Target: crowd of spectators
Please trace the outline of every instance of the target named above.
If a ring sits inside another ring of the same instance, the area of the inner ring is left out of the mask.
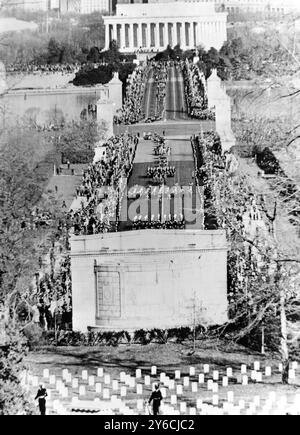
[[[141,215],[135,217],[132,228],[134,230],[157,229],[185,229],[185,223],[183,215],[177,216],[176,213],[173,217],[170,213],[169,216],[165,215],[161,217],[160,215],[156,216],[152,215],[150,220],[148,215],[143,218]]]
[[[165,108],[166,90],[166,86],[168,77],[168,71],[167,64],[162,62],[150,62],[149,65],[151,67],[152,75],[152,79],[154,83],[154,89],[149,99],[149,107],[146,108],[147,112],[145,122],[151,122],[161,120],[163,116]]]
[[[121,185],[121,180],[128,178],[131,172],[138,142],[137,136],[125,134],[109,138],[105,145],[106,149],[105,156],[99,161],[89,165],[88,169],[84,171],[81,185],[77,188],[77,196],[82,199],[81,208],[70,212],[73,223],[73,230],[76,235],[87,234],[94,234],[116,230],[120,208],[126,186]]]
[[[231,171],[231,154],[227,152],[223,153],[219,136],[215,133],[209,132],[196,137],[192,139],[192,143],[196,162],[196,175],[198,182],[203,188],[205,215],[205,229],[217,229],[219,228],[228,229],[228,219],[232,220],[231,216],[234,216],[234,221],[235,231],[240,234],[244,234],[251,229],[251,223],[256,222],[261,220],[261,213],[258,200],[255,195],[253,190],[247,181],[246,176],[233,177]]]
[[[27,229],[34,230],[49,227],[53,224],[53,217],[50,211],[41,210],[37,207],[30,212],[30,214],[21,221],[21,229]]]
[[[20,63],[8,64],[6,68],[7,73],[14,74],[20,73],[29,74],[43,74],[60,73],[65,74],[74,73],[80,69],[81,64],[77,63],[73,64],[60,64],[62,63],[54,64],[50,64]]]
[[[118,124],[125,124],[127,125],[136,123],[140,121],[145,118],[144,111],[144,105],[143,107],[146,81],[149,71],[149,67],[137,66],[129,78],[128,79],[128,84],[126,90],[126,94],[124,102],[122,109],[118,115],[116,115],[114,121]]]
[[[45,273],[42,278],[37,281],[37,296],[38,302],[36,306],[39,312],[39,323],[45,330],[54,329],[58,325],[66,325],[71,323],[72,301],[71,270],[71,264],[69,255],[62,258],[57,271],[52,274]]]
[[[185,95],[187,106],[189,116],[199,119],[205,119],[209,117],[208,104],[207,92],[206,85],[206,81],[204,73],[200,70],[198,65],[194,64],[187,60],[181,63],[184,79],[184,85]]]

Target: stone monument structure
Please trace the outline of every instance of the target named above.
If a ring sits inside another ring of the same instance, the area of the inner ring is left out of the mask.
[[[230,96],[226,93],[226,89],[220,78],[217,74],[217,70],[215,68],[207,81],[207,85],[208,101],[209,108],[214,108],[216,116],[216,130],[220,137],[222,142],[222,146],[224,151],[228,150],[235,145],[236,141],[231,127],[231,100]]]
[[[0,60],[0,95],[4,93],[7,89],[6,75],[6,71],[5,66]]]
[[[115,72],[111,81],[107,85],[103,85],[100,90],[99,100],[97,102],[97,122],[99,127],[103,132],[103,138],[96,146],[95,150],[94,163],[102,159],[105,153],[105,149],[102,144],[109,138],[113,135],[113,123],[116,112],[122,108],[122,83],[117,72]]]
[[[116,41],[121,52],[154,51],[160,51],[164,49],[169,45],[173,47],[178,44],[184,49],[191,49],[200,45],[207,49],[213,47],[219,50],[227,39],[227,30],[226,26],[227,18],[227,12],[216,12],[214,2],[189,2],[184,0],[173,3],[171,7],[169,2],[165,0],[158,0],[157,2],[149,3],[117,4],[116,16],[103,16],[105,27],[105,49],[108,49],[109,45],[112,40]]]
[[[125,330],[132,331],[140,329],[167,328],[186,326],[192,326],[194,321],[203,325],[222,324],[227,320],[227,297],[226,293],[227,273],[226,267],[227,249],[226,237],[224,231],[184,230],[143,230],[75,237],[71,238],[71,254],[73,305],[73,330],[86,332],[90,328],[105,330]],[[206,273],[212,269],[215,273]]]

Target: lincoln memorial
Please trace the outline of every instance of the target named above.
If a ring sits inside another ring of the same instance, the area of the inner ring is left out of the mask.
[[[201,45],[206,49],[213,47],[219,50],[227,39],[227,12],[216,12],[214,2],[200,2],[178,1],[172,4],[166,0],[153,0],[149,3],[117,4],[116,15],[103,17],[105,25],[105,49],[108,49],[109,45],[112,40],[116,41],[121,52],[133,53],[139,50],[148,51],[160,51],[164,49],[169,45],[173,47],[179,44],[182,49],[191,49]]]

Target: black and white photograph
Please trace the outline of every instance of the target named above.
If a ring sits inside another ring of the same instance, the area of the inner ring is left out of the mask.
[[[110,432],[199,431],[202,426],[202,416],[300,416],[300,0],[0,0],[0,416],[99,416],[99,428]]]

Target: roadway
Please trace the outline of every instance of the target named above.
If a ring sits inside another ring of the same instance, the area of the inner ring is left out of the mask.
[[[166,89],[166,120],[188,120],[189,118],[186,105],[184,89],[184,82],[182,72],[179,66],[170,66],[168,72],[168,77]]]

